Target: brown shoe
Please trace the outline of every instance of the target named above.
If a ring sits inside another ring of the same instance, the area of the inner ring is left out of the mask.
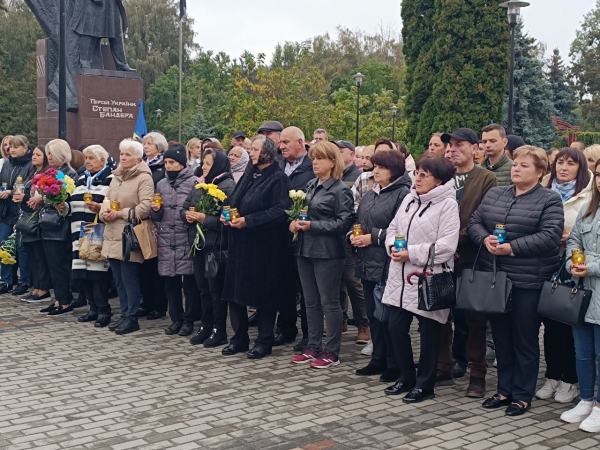
[[[466,395],[466,397],[473,398],[484,398],[486,389],[485,378],[481,378],[472,376],[470,376],[470,380]]]
[[[366,345],[369,341],[371,339],[370,330],[367,326],[363,328],[359,328],[357,337],[356,344],[362,345]]]

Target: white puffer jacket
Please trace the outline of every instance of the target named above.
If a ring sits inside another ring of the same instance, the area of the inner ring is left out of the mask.
[[[422,272],[428,260],[430,245],[435,243],[434,273],[441,272],[443,263],[447,263],[452,268],[454,264],[454,256],[458,244],[460,225],[458,205],[456,199],[454,178],[445,184],[437,187],[423,195],[418,195],[413,187],[410,195],[406,196],[387,230],[386,247],[389,255],[397,234],[405,235],[408,245],[409,261],[405,263],[391,261],[388,279],[383,298],[382,303],[402,308],[413,313],[444,323],[448,321],[449,309],[431,312],[418,310],[418,300],[417,277],[412,278],[413,286],[406,281],[407,275],[414,271]]]

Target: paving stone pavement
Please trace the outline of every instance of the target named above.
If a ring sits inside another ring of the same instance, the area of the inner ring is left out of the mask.
[[[404,405],[398,397],[386,397],[378,377],[358,377],[353,371],[369,362],[355,343],[356,330],[353,326],[343,340],[340,366],[320,372],[291,364],[292,346],[276,348],[271,356],[259,361],[250,361],[243,355],[226,358],[220,355],[220,349],[207,349],[190,345],[187,338],[163,334],[169,320],[140,321],[141,331],[127,336],[120,336],[76,321],[86,307],[64,316],[48,317],[37,312],[46,305],[26,304],[9,295],[0,296],[0,449],[34,449],[38,450],[71,449],[221,449],[225,450],[460,449],[474,450],[493,449],[600,449],[600,435],[589,434],[559,420],[560,414],[571,406],[536,400],[530,413],[516,419],[506,417],[503,410],[487,412],[480,407],[480,401],[464,397],[468,376],[458,380],[456,386],[436,389],[436,399],[416,405]],[[487,381],[489,394],[494,392],[496,370],[491,368]],[[418,333],[413,330],[413,348],[418,352]]]

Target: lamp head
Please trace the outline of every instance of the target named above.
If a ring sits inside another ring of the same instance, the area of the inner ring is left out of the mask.
[[[363,82],[364,75],[359,72],[357,74],[353,75],[353,77],[355,81],[357,87],[360,87],[362,84],[362,80]]]
[[[396,117],[398,109],[400,109],[395,105],[390,108],[392,112],[393,117]]]
[[[160,118],[163,112],[161,109],[157,109],[156,111],[155,109],[155,112],[157,116],[157,118],[161,119]]]
[[[511,25],[516,25],[518,18],[520,15],[520,9],[526,7],[530,5],[530,3],[522,1],[516,0],[510,0],[499,4],[499,6],[507,9],[508,18]]]

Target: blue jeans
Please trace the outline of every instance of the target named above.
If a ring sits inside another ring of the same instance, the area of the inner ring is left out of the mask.
[[[17,257],[19,268],[20,282],[24,284],[30,284],[30,270],[28,256],[23,244],[19,242],[17,245]],[[13,266],[11,265],[0,264],[0,274],[2,281],[9,285],[13,285]],[[13,226],[6,223],[0,223],[0,243],[7,239],[13,232]]]
[[[586,323],[584,326],[574,326],[572,327],[575,344],[576,362],[576,368],[579,381],[580,396],[582,400],[593,400],[595,383],[597,378],[596,363],[598,363],[598,369],[600,372],[600,325]],[[598,385],[599,392],[598,401],[600,401],[600,381]]]

